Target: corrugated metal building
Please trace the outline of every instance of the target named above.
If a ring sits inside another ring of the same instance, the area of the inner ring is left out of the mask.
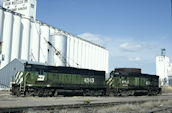
[[[17,72],[24,71],[24,65],[22,65],[26,62],[25,61],[19,60],[14,60],[11,62],[6,66],[2,69],[0,71],[0,88],[8,88],[10,84],[10,83],[12,80],[14,76]]]
[[[7,65],[2,69],[0,71],[0,89],[7,88],[9,88],[10,83],[18,71],[19,72],[24,72],[26,68],[27,65],[31,64],[40,65],[45,65],[46,67],[46,64],[43,64],[38,62],[28,61],[16,59],[15,59]]]

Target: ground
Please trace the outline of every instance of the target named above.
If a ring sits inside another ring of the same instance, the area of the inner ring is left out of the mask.
[[[73,97],[41,97],[43,98],[37,97],[17,97],[10,95],[10,92],[2,91],[0,93],[0,112],[4,112],[4,110],[15,110],[18,112],[33,113],[172,113],[172,97],[171,88],[168,87],[163,89],[163,94],[159,96],[136,96],[116,97],[81,97],[77,96]]]

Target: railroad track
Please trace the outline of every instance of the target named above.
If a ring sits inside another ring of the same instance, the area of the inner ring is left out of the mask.
[[[157,105],[154,107],[158,106],[157,109],[147,109],[145,110],[150,111],[145,113],[156,113],[160,112],[164,110],[170,110],[172,109],[170,106],[166,106],[172,104],[172,95],[170,94],[163,95],[159,96],[140,96],[136,97],[132,96],[126,97],[77,97],[48,97],[44,98],[36,97],[16,97],[4,92],[1,92],[0,95],[0,113],[3,112],[9,112],[7,113],[14,112],[22,113],[24,112],[26,113],[31,110],[32,111],[50,111],[61,110],[68,109],[66,110],[75,109],[90,109],[108,108],[129,105],[133,106],[138,105],[147,105],[148,102],[150,106],[153,103],[161,103]]]
[[[172,111],[172,107],[163,107],[155,110],[153,110],[147,113],[162,113],[166,112],[171,113]]]
[[[102,107],[107,106],[105,107],[110,107],[119,105],[130,104],[142,104],[146,102],[149,102],[149,100],[144,100],[142,101],[137,101],[121,102],[113,102],[99,103],[95,103],[91,101],[90,102],[88,101],[83,101],[83,103],[79,104],[62,105],[57,105],[41,106],[34,106],[18,107],[0,108],[0,112],[6,112],[10,113],[15,112],[21,113],[26,112],[32,109],[34,111],[40,110],[42,111],[47,110],[51,110],[51,111],[55,110],[70,109],[85,108],[89,108]],[[171,109],[172,111],[172,107],[170,108],[164,108],[149,112],[150,113],[156,113],[160,111],[166,110],[167,109]],[[154,102],[155,102],[160,100],[150,100]],[[167,100],[162,100],[165,101]]]

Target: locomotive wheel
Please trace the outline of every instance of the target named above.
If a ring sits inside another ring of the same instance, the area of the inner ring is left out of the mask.
[[[58,92],[59,91],[55,90],[54,95],[56,98],[58,96]]]
[[[109,97],[113,97],[114,95],[114,93],[113,92],[109,92]]]
[[[20,91],[17,91],[16,95],[18,96],[16,97],[20,97],[21,95]]]
[[[153,95],[151,90],[149,90],[147,95],[150,96],[152,96]]]
[[[16,92],[16,96],[19,96],[17,97],[21,96],[21,91],[20,93],[19,87],[17,87],[15,88]]]
[[[121,92],[117,92],[117,96],[122,96],[122,93]]]
[[[28,91],[25,91],[25,92],[24,96],[27,97],[29,97],[33,95],[34,94]]]
[[[42,90],[38,89],[38,97],[43,97],[45,95],[44,90]]]
[[[12,95],[16,95],[16,92],[14,88],[13,88],[11,92]]]
[[[101,90],[100,96],[104,96],[105,95],[105,91],[103,90]]]
[[[128,91],[128,96],[134,96],[134,91],[130,90],[132,91]]]
[[[89,90],[84,90],[83,92],[83,96],[88,96],[89,94]]]
[[[39,96],[39,90],[38,89],[34,89],[33,96]]]
[[[91,90],[89,96],[96,96],[97,94],[97,92],[93,90]]]

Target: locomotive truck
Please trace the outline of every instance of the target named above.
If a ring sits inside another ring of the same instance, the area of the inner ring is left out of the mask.
[[[14,78],[10,85],[11,87],[11,91],[13,95],[22,96],[20,95],[29,96],[48,96],[69,95],[73,95],[96,96],[108,96],[131,95],[135,95],[139,94],[150,95],[155,95],[160,94],[161,90],[158,85],[159,83],[159,77],[155,75],[142,74],[141,69],[125,68],[119,68],[114,70],[110,73],[110,77],[106,80],[104,71],[98,71],[94,70],[82,69],[70,67],[60,67],[41,65],[32,64],[28,64],[25,68],[26,71],[17,73]]]

